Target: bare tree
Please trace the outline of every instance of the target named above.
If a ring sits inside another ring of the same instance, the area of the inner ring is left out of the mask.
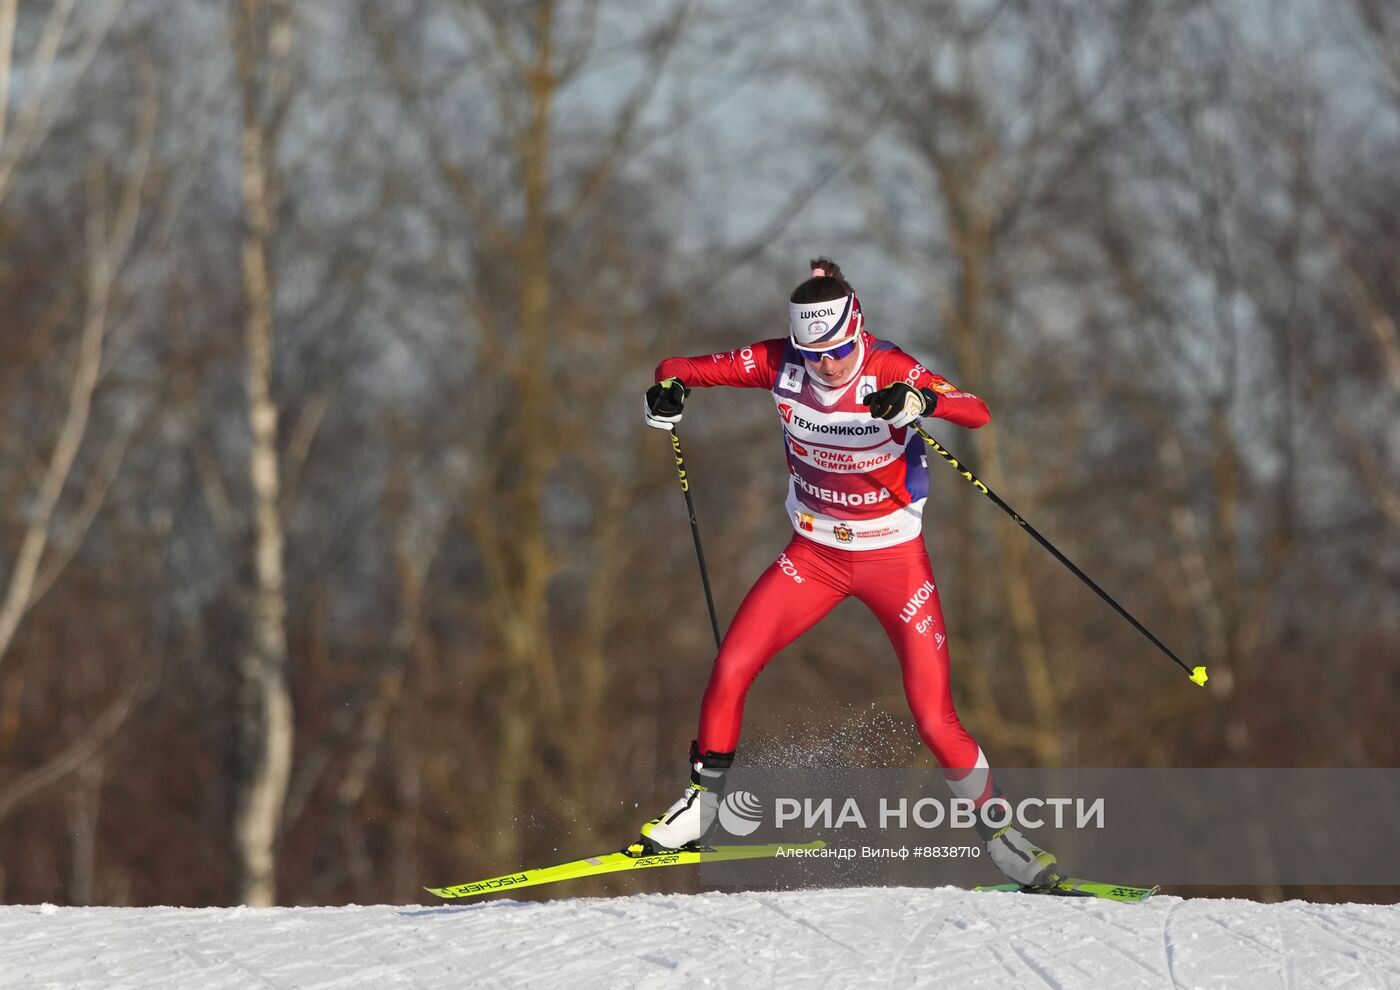
[[[253,555],[255,586],[249,614],[250,641],[241,658],[238,724],[242,752],[235,829],[240,866],[239,895],[243,903],[268,906],[276,901],[276,848],[292,766],[294,716],[289,682],[278,425],[279,408],[273,389],[275,285],[271,256],[275,242],[278,191],[275,174],[277,139],[289,96],[287,66],[293,25],[290,5],[280,0],[235,0],[233,15],[234,44],[242,111],[240,150],[243,209],[242,268],[245,297],[246,390],[252,443],[247,468],[254,505]]]
[[[0,606],[0,665],[26,613],[52,584],[84,536],[104,498],[128,438],[119,435],[112,443],[107,469],[99,475],[99,483],[84,493],[81,508],[65,526],[59,527],[59,506],[92,419],[93,402],[101,377],[106,344],[111,325],[113,298],[124,266],[130,262],[141,207],[154,131],[155,101],[149,100],[133,169],[126,179],[114,213],[107,199],[103,169],[95,165],[88,170],[87,253],[84,314],[64,414],[34,498]]]
[[[571,647],[560,657],[552,587],[566,568],[555,544],[560,528],[551,520],[550,493],[575,442],[585,438],[564,422],[551,369],[562,367],[561,353],[589,354],[588,338],[632,365],[641,357],[624,346],[632,331],[619,324],[619,311],[591,308],[621,293],[603,293],[589,285],[591,272],[615,273],[601,229],[615,224],[610,210],[622,170],[645,135],[641,119],[689,15],[690,3],[676,3],[643,31],[634,54],[641,70],[588,141],[561,138],[567,124],[556,116],[557,107],[597,55],[599,4],[574,5],[542,0],[518,9],[467,0],[418,10],[420,18],[443,17],[457,29],[469,61],[480,69],[472,102],[479,134],[488,135],[508,178],[504,183],[474,161],[482,149],[460,153],[433,109],[440,97],[409,64],[403,32],[370,10],[385,62],[452,210],[451,222],[470,232],[471,270],[462,285],[475,365],[490,372],[474,380],[476,407],[471,434],[461,437],[475,469],[464,499],[466,528],[481,557],[492,650],[481,659],[499,664],[499,678],[489,716],[498,740],[492,759],[490,851],[501,862],[517,856],[522,795],[551,749],[564,753],[566,794],[582,794],[598,772],[599,760],[589,758],[603,693],[596,626],[583,659]],[[585,583],[605,588],[615,568],[590,572]],[[587,672],[576,682],[579,662]],[[583,476],[571,475],[571,490]]]
[[[85,314],[64,417],[55,440],[0,605],[0,665],[18,627],[39,592],[53,580],[53,568],[43,569],[59,503],[88,429],[94,395],[103,366],[104,346],[110,326],[110,302],[123,265],[129,260],[141,207],[154,131],[155,101],[149,100],[133,170],[124,187],[115,215],[110,218],[100,169],[89,173],[89,196]],[[51,92],[44,85],[67,32],[72,3],[60,3],[53,8],[28,70],[36,79],[21,101],[20,124],[7,140],[6,125],[15,38],[17,0],[5,0],[0,3],[0,203],[4,202],[18,168],[65,110],[74,85],[88,65],[122,3],[109,4],[102,20],[90,26],[79,64],[68,69],[64,81]],[[47,561],[66,559],[86,528],[68,531],[60,552]],[[102,491],[89,492],[85,504],[101,504]]]
[[[951,345],[955,379],[990,400],[993,422],[962,443],[976,444],[978,472],[1031,517],[1039,509],[1037,496],[1035,448],[1005,432],[997,399],[1017,397],[1021,368],[1015,354],[1026,346],[1017,325],[1034,324],[1036,284],[1022,280],[1022,271],[1051,267],[1080,192],[1074,176],[1107,140],[1111,104],[1101,98],[1121,72],[1131,34],[1115,30],[1115,19],[1131,20],[1119,6],[1098,10],[1065,1],[1031,7],[946,3],[913,10],[889,3],[862,7],[858,36],[881,56],[862,59],[856,72],[823,81],[837,102],[889,123],[886,134],[864,151],[857,172],[869,221],[877,242],[919,286],[926,312],[936,313]],[[971,692],[966,714],[995,750],[1014,745],[1043,766],[1061,763],[1067,738],[1060,701],[1075,679],[1074,662],[1062,654],[1055,661],[1034,580],[1039,561],[1028,541],[1014,527],[990,524],[1011,645],[1019,661],[1019,702],[1009,711],[994,689],[984,663],[965,668]],[[880,176],[887,151],[916,166],[917,188],[893,190]],[[998,70],[1011,51],[1018,53],[1014,74]],[[1102,47],[1098,59],[1079,58],[1089,44]]]
[[[15,644],[22,625],[69,568],[107,501],[142,415],[105,416],[99,404],[102,383],[113,376],[113,364],[122,346],[130,302],[148,282],[151,258],[163,246],[160,237],[143,237],[141,227],[149,221],[155,135],[159,104],[153,78],[146,72],[127,155],[110,163],[91,162],[81,171],[83,236],[77,285],[63,291],[63,298],[81,297],[81,317],[73,355],[59,348],[55,365],[71,362],[66,399],[55,403],[61,410],[54,436],[31,436],[33,443],[52,445],[43,461],[22,527],[0,606],[0,666]],[[124,686],[117,689],[100,713],[64,719],[61,734],[69,738],[63,748],[0,785],[0,818],[4,818],[52,785],[72,781],[72,812],[89,825],[96,819],[103,748],[124,728],[133,712],[152,695],[155,664],[140,664]],[[96,852],[93,827],[74,830],[72,877],[75,899],[84,903],[93,898]],[[43,664],[79,681],[79,668],[99,681],[93,662]],[[18,700],[26,679],[25,664],[6,672],[7,695]],[[85,449],[95,446],[92,437],[110,418],[113,428],[99,451],[79,467]],[[0,8],[0,36],[12,30],[11,11]],[[48,107],[41,112],[55,118],[75,112],[73,107]],[[118,169],[122,180],[115,192],[108,187]],[[60,323],[68,308],[66,301],[53,318]],[[31,116],[40,101],[32,94],[28,97]],[[30,369],[38,378],[45,364],[37,361]],[[63,32],[50,20],[46,33]],[[124,400],[113,398],[110,408],[122,408]],[[11,179],[25,178],[23,172],[11,172]],[[165,203],[166,220],[175,204]]]

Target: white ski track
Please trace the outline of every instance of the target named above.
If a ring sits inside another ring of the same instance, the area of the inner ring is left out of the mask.
[[[499,899],[461,904],[313,908],[233,909],[0,907],[0,988],[216,988],[481,987],[584,988],[601,987],[875,987],[1224,988],[1400,988],[1400,906],[1280,904],[1158,896],[1142,904],[963,891],[959,889],[865,888],[836,890],[642,895],[527,902]]]

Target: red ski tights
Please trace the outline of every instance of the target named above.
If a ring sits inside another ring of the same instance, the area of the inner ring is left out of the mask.
[[[704,695],[698,735],[699,751],[729,753],[737,748],[746,693],[757,675],[774,655],[813,626],[843,599],[853,594],[876,615],[894,647],[903,671],[904,689],[922,739],[953,779],[963,778],[971,768],[986,767],[979,748],[961,724],[952,702],[946,632],[931,565],[922,537],[887,549],[852,551],[830,548],[796,534],[786,549],[760,577],[744,599],[725,637]]]

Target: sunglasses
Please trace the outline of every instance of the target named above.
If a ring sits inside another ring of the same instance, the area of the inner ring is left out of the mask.
[[[825,350],[810,350],[793,345],[799,355],[806,360],[815,363],[819,363],[823,357],[829,357],[835,360],[842,360],[853,352],[857,345],[857,341],[853,340],[844,344]]]

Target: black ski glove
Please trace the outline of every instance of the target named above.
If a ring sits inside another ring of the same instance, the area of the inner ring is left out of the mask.
[[[892,427],[907,427],[921,416],[931,414],[935,409],[938,399],[938,394],[928,389],[917,390],[907,382],[899,381],[870,394],[861,401],[869,408],[871,416],[889,421]]]
[[[652,385],[647,391],[645,405],[647,426],[663,430],[670,430],[681,420],[684,401],[689,392],[678,378],[672,377]]]

